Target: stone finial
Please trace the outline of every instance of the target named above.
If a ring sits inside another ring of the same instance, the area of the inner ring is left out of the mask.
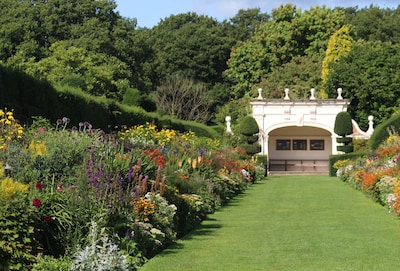
[[[285,95],[284,100],[290,100],[290,98],[288,94],[289,94],[289,88],[285,88]]]
[[[342,94],[342,88],[338,88],[337,91],[338,95],[337,98],[338,100],[342,100],[343,99]]]
[[[262,88],[258,88],[258,95],[257,99],[263,99],[262,94]]]
[[[311,97],[310,95],[310,100],[314,100],[315,98],[314,94],[315,96],[315,89],[313,88],[310,89]]]
[[[232,133],[231,126],[231,118],[230,116],[226,116],[225,120],[226,122],[226,132],[228,133]]]
[[[374,118],[371,114],[369,117],[368,115],[369,126],[368,131],[367,129],[366,134],[370,136],[370,134],[371,136],[374,130],[373,126],[374,122],[373,121]]]

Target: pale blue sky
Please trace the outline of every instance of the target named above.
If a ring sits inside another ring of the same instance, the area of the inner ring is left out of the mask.
[[[240,9],[256,8],[260,8],[262,12],[271,13],[272,9],[278,7],[282,4],[293,3],[300,9],[307,10],[311,7],[324,5],[330,7],[334,7],[338,6],[345,7],[352,7],[357,6],[360,8],[369,6],[371,4],[385,8],[396,8],[399,4],[394,0],[305,0],[295,1],[277,0],[115,0],[118,6],[117,10],[122,16],[130,18],[137,18],[139,27],[146,27],[150,28],[158,24],[161,20],[173,15],[190,12],[195,12],[200,15],[206,15],[221,21],[235,16]]]

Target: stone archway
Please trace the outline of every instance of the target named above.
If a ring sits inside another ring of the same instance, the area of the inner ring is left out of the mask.
[[[308,171],[310,166],[314,170],[321,168],[326,172],[328,165],[328,161],[329,155],[337,153],[336,149],[337,145],[336,141],[337,135],[333,132],[336,116],[339,112],[346,111],[349,101],[341,97],[341,89],[338,89],[338,97],[335,99],[316,99],[314,96],[315,89],[311,89],[311,94],[309,99],[301,100],[292,100],[289,96],[289,90],[285,88],[285,95],[283,99],[264,99],[261,94],[262,90],[259,88],[259,97],[251,102],[253,109],[253,115],[260,129],[260,143],[262,147],[261,153],[269,157],[271,171],[273,161],[280,168],[286,171],[293,170]]]

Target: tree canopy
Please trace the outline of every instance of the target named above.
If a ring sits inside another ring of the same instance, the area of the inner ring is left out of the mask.
[[[116,0],[29,0],[1,0],[0,5],[0,63],[38,78],[46,80],[55,86],[70,86],[96,96],[104,96],[121,102],[128,94],[137,93],[142,101],[150,101],[150,97],[161,97],[161,90],[165,91],[178,73],[192,82],[190,91],[195,94],[199,86],[207,95],[201,96],[208,112],[206,118],[189,118],[208,123],[222,123],[227,112],[232,116],[244,116],[238,105],[256,95],[259,87],[263,88],[268,98],[280,98],[284,88],[290,88],[293,98],[307,98],[310,88],[315,88],[317,98],[332,97],[338,87],[343,88],[345,97],[351,100],[349,111],[352,117],[358,121],[366,121],[368,115],[372,114],[378,123],[389,117],[392,112],[396,111],[398,78],[400,31],[400,5],[395,9],[383,8],[376,6],[350,8],[318,6],[303,11],[292,4],[282,5],[270,13],[262,12],[259,8],[239,10],[235,16],[220,22],[213,18],[191,12],[172,15],[163,19],[152,29],[139,27],[135,18],[124,18],[116,10]],[[165,107],[158,101],[158,111],[167,112]]]

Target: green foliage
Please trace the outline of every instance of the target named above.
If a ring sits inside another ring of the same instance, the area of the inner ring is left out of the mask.
[[[353,139],[352,142],[352,144],[354,148],[354,152],[359,153],[368,153],[370,150],[368,143],[369,145],[369,140],[365,139]]]
[[[353,138],[349,137],[339,137],[341,138],[337,138],[336,141],[337,143],[341,143],[348,144],[352,142],[353,140]]]
[[[356,8],[350,8],[344,9],[346,16],[345,23],[353,26],[352,36],[353,36],[355,40],[377,41],[399,43],[400,41],[400,24],[399,7],[393,9],[381,7],[377,5],[371,5],[366,7]]]
[[[245,9],[247,10],[240,9],[235,16],[229,19],[230,24],[227,26],[231,26],[233,28],[232,33],[234,40],[240,41],[244,41],[251,37],[259,26],[263,23],[267,22],[270,18],[269,14],[260,12],[260,8]]]
[[[42,252],[43,247],[39,242],[39,232],[35,229],[36,215],[36,208],[30,204],[28,197],[25,195],[19,195],[6,202],[2,202],[0,206],[0,233],[1,237],[0,244],[0,259],[1,257],[0,268],[3,270],[27,270],[24,268],[31,266],[36,260],[37,255]],[[0,193],[0,197],[2,198],[5,196]]]
[[[213,98],[210,94],[209,90],[205,84],[197,82],[192,79],[182,75],[183,74],[173,74],[166,81],[161,84],[153,94],[153,98],[155,99],[158,109],[164,111],[169,115],[178,118],[178,119],[194,121],[203,123],[207,123],[211,118],[210,109],[213,103]]]
[[[251,116],[245,116],[245,117],[241,119],[239,126],[239,132],[244,135],[249,136],[253,136],[253,135],[258,133],[259,132],[259,128],[257,123],[255,119]]]
[[[331,62],[336,62],[343,56],[348,54],[352,48],[353,40],[350,35],[350,26],[343,26],[334,33],[329,39],[328,45],[326,50],[325,57],[322,63],[322,71],[321,76],[323,85],[325,85],[327,81],[328,76],[331,70],[330,65]],[[325,90],[323,90],[323,97],[326,98],[327,94]]]
[[[344,145],[342,146],[337,146],[337,150],[341,152],[348,153],[354,152],[353,151],[353,146],[351,145]]]
[[[376,150],[379,146],[381,144],[389,137],[391,133],[398,133],[400,130],[400,114],[396,112],[392,117],[378,125],[374,130],[374,131],[369,140],[369,146],[372,150]]]
[[[327,86],[327,90],[329,97],[337,97],[336,89],[339,87],[343,88],[345,98],[350,100],[348,111],[352,117],[360,122],[360,128],[364,130],[368,128],[367,120],[369,115],[373,115],[377,125],[389,118],[394,112],[399,103],[399,99],[400,95],[398,86],[400,83],[400,72],[398,68],[400,61],[400,45],[396,44],[379,42],[368,42],[360,40],[354,43],[353,48],[347,55],[340,58],[337,63],[332,63],[332,70],[328,77]]]
[[[345,14],[339,10],[334,10],[324,7],[316,7],[304,12],[298,9],[292,4],[282,5],[277,9],[272,11],[273,19],[261,25],[251,37],[246,41],[238,44],[232,48],[231,55],[226,72],[227,77],[234,82],[234,93],[235,97],[242,97],[244,93],[248,92],[266,76],[272,71],[284,64],[288,63],[296,56],[302,56],[308,54],[312,54],[321,55],[326,49],[328,37],[341,26]]]
[[[329,176],[337,176],[336,174],[337,170],[333,166],[337,161],[344,160],[348,160],[346,159],[352,160],[356,160],[361,157],[364,157],[368,154],[365,152],[350,152],[352,153],[348,153],[336,155],[330,155],[329,158]]]
[[[259,128],[257,123],[255,119],[251,116],[245,116],[245,117],[241,119],[238,130],[240,134],[240,140],[238,146],[239,147],[245,150],[245,152],[249,155],[253,155],[260,152],[261,150],[261,146],[258,142],[258,138]]]
[[[270,99],[276,98],[281,99],[284,95],[284,89],[290,87],[290,97],[293,99],[309,99],[310,95],[310,89],[312,88],[316,89],[315,96],[321,98],[322,98],[322,93],[317,91],[321,88],[321,79],[318,72],[321,70],[321,64],[322,58],[315,54],[309,55],[295,56],[289,62],[277,67],[270,72],[267,77],[262,78],[262,80],[259,85],[263,90],[263,97]]]
[[[166,80],[172,75],[176,73],[182,73],[186,76],[195,80],[209,85],[213,85],[222,81],[222,73],[226,68],[226,62],[229,57],[229,53],[232,45],[236,42],[229,31],[214,19],[210,17],[190,12],[185,14],[173,15],[164,19],[155,27],[151,31],[158,64],[155,68],[160,78],[161,82]]]
[[[43,270],[50,271],[70,271],[72,260],[66,257],[55,258],[50,256],[42,256],[38,261],[38,262],[33,265],[32,271],[45,271]]]
[[[226,120],[224,119],[228,116],[232,117],[231,118],[232,127],[233,127],[238,124],[238,121],[242,118],[246,116],[251,114],[251,107],[250,102],[252,98],[248,95],[247,95],[242,98],[230,100],[230,101],[218,108],[217,112],[215,116],[215,121],[216,123],[220,123],[226,125]]]
[[[346,111],[342,111],[344,112],[341,112],[336,115],[334,127],[334,132],[338,135],[343,137],[344,136],[352,134],[353,130],[352,121],[350,114]]]
[[[247,153],[245,154],[250,155],[248,156],[254,155],[261,152],[261,145],[257,142],[253,143],[240,143],[239,142],[238,147],[242,149]]]
[[[155,111],[156,109],[156,105],[154,101],[147,95],[142,93],[137,89],[132,88],[128,88],[125,92],[122,98],[122,104],[125,104],[129,106],[137,106],[141,107],[147,111]]]
[[[266,155],[257,155],[256,158],[257,158],[257,162],[263,165],[268,165],[268,156]]]

